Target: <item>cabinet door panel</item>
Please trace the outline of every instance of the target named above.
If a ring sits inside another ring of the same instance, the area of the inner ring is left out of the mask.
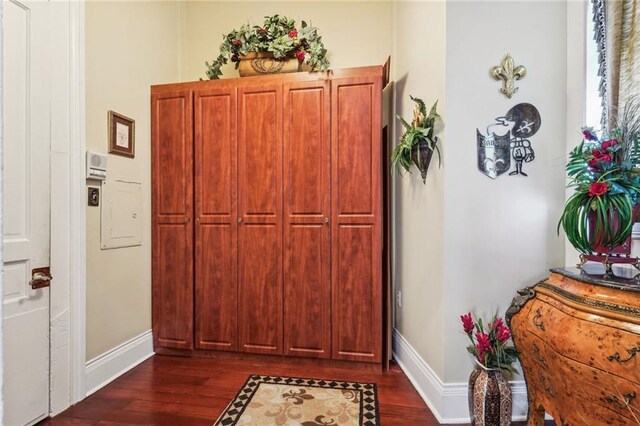
[[[296,356],[328,358],[330,354],[330,312],[331,294],[330,281],[328,275],[328,249],[327,226],[323,224],[294,224],[287,229],[286,243],[287,247],[286,259],[284,308],[285,354]]]
[[[182,224],[161,224],[156,227],[155,240],[158,247],[154,265],[154,290],[153,294],[154,314],[154,339],[157,346],[170,348],[193,349],[193,277],[184,276],[187,269],[192,269],[192,252],[185,247],[192,239],[190,230]]]
[[[282,278],[279,248],[280,233],[275,225],[263,224],[247,224],[240,227],[241,268],[239,272],[241,281],[239,312],[240,320],[240,350],[246,352],[271,353],[282,353],[282,286],[278,284]]]
[[[203,349],[212,349],[233,351],[237,349],[237,272],[236,263],[229,260],[235,258],[236,243],[235,238],[235,227],[227,224],[200,224],[198,228],[198,243],[200,253],[196,260],[196,335],[196,348]]]
[[[196,271],[195,296],[196,320],[196,348],[236,351],[237,347],[237,181],[236,160],[237,156],[236,137],[236,97],[235,88],[195,92],[194,96],[195,164],[196,255],[195,259]]]
[[[284,307],[284,329],[285,355],[326,358],[330,357],[331,333],[330,228],[323,219],[329,217],[330,203],[329,181],[330,177],[330,103],[328,81],[284,84],[284,198],[285,222]]]
[[[332,244],[332,357],[336,359],[376,362],[381,362],[382,318],[382,203],[381,124],[381,77],[355,77],[332,80],[331,120],[332,124],[331,150]]]
[[[373,216],[376,212],[378,198],[375,193],[379,188],[378,181],[380,140],[373,141],[374,96],[377,92],[374,84],[370,83],[353,84],[334,82],[338,89],[334,91],[334,104],[336,108],[333,112],[336,142],[334,148],[336,175],[335,189],[337,198],[337,211],[340,215]]]
[[[193,349],[193,283],[194,277],[193,256],[193,176],[192,96],[189,90],[160,93],[152,93],[151,105],[152,133],[152,229],[153,330],[154,345],[171,348]]]
[[[248,217],[255,216],[257,221],[267,219],[272,222],[281,219],[282,189],[282,94],[281,85],[239,89],[239,116],[240,120],[239,131],[240,136],[239,155],[239,171],[240,187],[239,191],[241,214]]]
[[[264,85],[238,88],[238,173],[239,243],[238,248],[239,288],[238,318],[239,324],[239,351],[249,352],[283,354],[282,305],[283,258],[282,231],[282,85]]]
[[[377,314],[379,302],[376,290],[372,285],[374,281],[372,265],[375,261],[373,251],[374,229],[373,225],[353,225],[343,224],[339,226],[335,243],[337,251],[335,258],[337,262],[334,269],[337,271],[334,286],[336,301],[333,318],[336,325],[334,329],[334,343],[338,349],[336,354],[340,357],[355,357],[369,359],[376,357],[378,335],[374,333],[373,327],[378,318]]]

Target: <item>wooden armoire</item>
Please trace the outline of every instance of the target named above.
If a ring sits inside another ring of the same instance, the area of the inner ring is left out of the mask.
[[[380,363],[383,357],[383,299],[386,285],[383,270],[383,174],[389,167],[383,163],[382,91],[387,77],[384,67],[376,66],[315,73],[299,73],[161,85],[151,87],[152,165],[152,256],[153,337],[156,353],[189,354],[214,350]]]

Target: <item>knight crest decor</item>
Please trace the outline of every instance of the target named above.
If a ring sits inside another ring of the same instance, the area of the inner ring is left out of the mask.
[[[510,99],[518,90],[519,88],[515,86],[515,81],[524,78],[526,75],[526,69],[523,65],[515,66],[514,61],[510,54],[507,54],[503,60],[502,66],[496,66],[491,69],[491,74],[495,80],[503,80],[503,86],[499,91]]]
[[[541,117],[536,107],[528,103],[519,103],[512,108],[503,116],[497,117],[494,122],[486,127],[486,134],[482,134],[479,129],[476,129],[478,160],[478,167],[480,171],[491,179],[495,179],[512,168],[514,169],[508,175],[513,176],[517,175],[528,176],[523,169],[524,163],[531,163],[535,158],[535,153],[530,138],[537,133],[541,124]]]

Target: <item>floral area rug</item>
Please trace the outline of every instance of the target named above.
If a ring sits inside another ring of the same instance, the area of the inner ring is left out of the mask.
[[[251,375],[245,384],[218,419],[214,426],[247,425],[320,426],[379,426],[377,394],[376,385],[372,383],[363,383],[271,376]]]

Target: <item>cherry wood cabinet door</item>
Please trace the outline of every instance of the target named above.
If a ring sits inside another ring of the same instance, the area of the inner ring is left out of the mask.
[[[195,240],[195,348],[200,349],[210,349],[232,351],[237,351],[237,196],[236,87],[213,90],[199,91],[194,92],[195,174],[195,213],[196,217]]]
[[[193,154],[192,119],[192,95],[189,90],[159,93],[152,92],[151,102],[152,172],[152,272],[153,333],[154,347],[193,349],[193,292],[194,278],[193,255]]]
[[[332,358],[337,359],[374,362],[381,362],[382,314],[382,219],[381,108],[381,77],[355,77],[332,80],[331,121],[332,125],[331,156],[332,177],[331,181],[332,279]]]
[[[282,84],[253,86],[242,86],[238,88],[238,260],[239,297],[238,304],[239,352],[283,354],[282,300],[283,264],[282,243]]]
[[[330,228],[329,223],[330,203],[330,87],[327,81],[303,83],[288,83],[284,85],[284,152],[283,157],[284,179],[284,346],[284,355],[323,358],[329,358],[331,354],[331,289]]]

